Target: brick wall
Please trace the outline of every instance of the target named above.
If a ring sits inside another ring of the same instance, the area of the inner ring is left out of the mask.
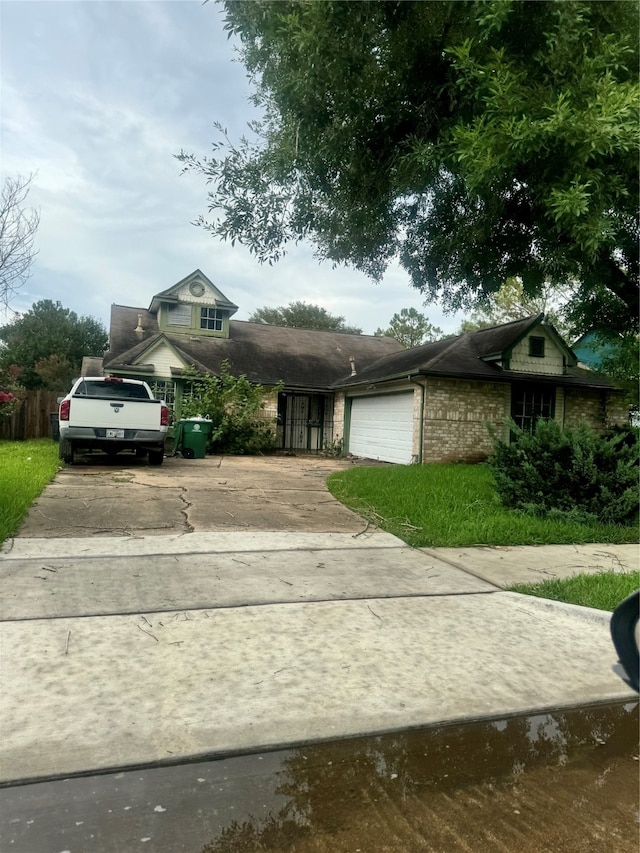
[[[575,427],[582,423],[601,433],[613,425],[629,423],[629,410],[622,394],[614,394],[587,389],[566,389],[565,394],[564,419],[564,426],[568,428]]]
[[[333,410],[333,432],[330,438],[330,442],[337,442],[343,440],[344,430],[345,402],[345,394],[342,392],[337,392],[334,397]]]
[[[607,394],[605,415],[607,426],[624,425],[628,424],[630,420],[630,410],[628,401],[623,394]]]
[[[278,410],[278,394],[272,389],[265,389],[265,395],[263,399],[264,407],[259,413],[259,416],[268,419],[273,419],[277,418]]]
[[[508,423],[510,411],[510,386],[506,383],[475,382],[463,380],[441,379],[431,377],[426,379],[423,440],[423,462],[448,462],[453,461],[476,462],[485,459],[492,449],[492,442],[488,430],[488,423],[494,427],[498,436],[506,439],[508,432]]]

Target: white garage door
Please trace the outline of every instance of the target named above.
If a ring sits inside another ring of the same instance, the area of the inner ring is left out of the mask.
[[[413,392],[408,392],[381,396],[357,398],[352,399],[348,449],[351,454],[393,463],[408,464],[412,462],[413,434]]]

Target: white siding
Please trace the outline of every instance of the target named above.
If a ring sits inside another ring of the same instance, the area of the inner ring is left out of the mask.
[[[400,464],[411,464],[413,447],[414,392],[403,393],[354,398],[351,404],[348,450],[353,455]]]
[[[549,333],[542,327],[537,327],[532,333],[532,337],[545,337],[545,354],[543,358],[529,356],[529,335],[520,341],[513,350],[510,362],[510,369],[514,371],[532,373],[562,375],[564,367],[563,360],[563,354]]]
[[[155,376],[159,378],[164,377],[171,378],[171,368],[185,368],[186,366],[170,347],[165,344],[161,344],[148,353],[144,353],[141,360],[144,364],[151,363],[155,366]]]
[[[220,299],[216,299],[217,295],[205,282],[202,283],[206,290],[200,298],[195,296],[190,292],[188,284],[184,286],[174,293],[181,302],[209,307],[214,307]]]

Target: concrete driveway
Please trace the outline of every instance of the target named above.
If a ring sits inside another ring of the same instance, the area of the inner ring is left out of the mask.
[[[227,531],[356,532],[363,529],[363,520],[334,499],[327,491],[324,481],[331,472],[353,467],[353,463],[314,457],[210,457],[200,460],[186,460],[179,457],[168,457],[161,468],[154,468],[132,457],[123,456],[112,459],[97,454],[82,461],[78,466],[63,468],[33,506],[18,535],[22,538],[56,538],[106,536],[149,536],[198,532]]]
[[[491,556],[484,548],[481,572],[474,569],[473,548],[446,555],[409,548],[397,538],[375,529],[336,502],[324,487],[326,475],[351,465],[341,460],[284,457],[211,459],[199,460],[168,459],[160,470],[134,463],[87,464],[62,471],[32,509],[18,537],[5,545],[0,555],[2,688],[0,695],[0,784],[167,763],[453,721],[493,717],[635,697],[611,669],[615,656],[608,632],[609,614],[514,595],[490,580]],[[541,548],[535,565],[553,567]],[[496,551],[504,567],[505,550]]]

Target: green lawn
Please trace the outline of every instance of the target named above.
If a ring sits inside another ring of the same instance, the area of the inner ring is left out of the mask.
[[[358,467],[331,475],[328,480],[329,490],[337,499],[380,527],[415,547],[440,546],[569,544],[596,542],[621,543],[638,541],[638,528],[613,525],[569,523],[535,517],[503,508],[493,489],[491,473],[487,465],[429,464],[408,466]]]
[[[58,468],[58,445],[50,439],[40,439],[27,441],[0,441],[0,543],[15,534],[33,501],[38,497],[44,488],[53,478]]]
[[[638,588],[639,584],[638,572],[623,573],[603,572],[594,575],[580,574],[564,580],[557,579],[535,584],[519,584],[512,587],[511,591],[598,609],[613,611],[618,604]]]

